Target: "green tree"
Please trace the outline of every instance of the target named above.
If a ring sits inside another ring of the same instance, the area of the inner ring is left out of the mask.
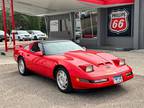
[[[44,18],[40,17],[30,16],[16,12],[15,13],[15,19],[16,29],[31,30],[41,30],[41,28],[44,33],[46,31],[45,28]],[[7,25],[8,29],[12,30],[11,29],[11,21],[9,15],[10,17],[9,11],[7,11]],[[0,28],[2,31],[3,27],[3,20],[2,11],[0,11]]]

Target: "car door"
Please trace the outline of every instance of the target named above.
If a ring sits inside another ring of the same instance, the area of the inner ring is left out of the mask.
[[[51,56],[47,56],[43,55],[42,56],[37,54],[39,53],[37,52],[41,52],[39,51],[43,52],[42,44],[40,43],[37,43],[33,44],[33,45],[31,49],[31,53],[30,51],[29,57],[30,63],[29,61],[31,69],[31,70],[39,74],[47,77],[51,77],[52,79],[53,75],[53,69],[56,63],[55,62],[52,58]]]
[[[40,43],[36,42],[34,43],[33,44],[30,49],[29,53],[26,54],[27,61],[28,67],[29,69],[37,73],[41,70],[40,67],[41,69],[41,64],[40,66],[41,62],[40,64],[42,58],[40,55],[39,57],[37,53],[41,51],[38,45]]]
[[[33,44],[29,44],[31,45],[26,45],[23,50],[25,51],[23,51],[24,53],[23,54],[26,65],[26,67],[30,70],[32,70],[32,64],[31,59],[32,61],[31,57],[32,58],[31,52],[31,48]]]
[[[31,70],[41,75],[45,76],[49,76],[49,69],[50,67],[46,64],[49,64],[49,59],[43,55],[40,55],[37,53],[42,52],[43,52],[42,45],[41,43],[37,42],[35,43],[34,43],[30,51],[29,56],[29,61]]]

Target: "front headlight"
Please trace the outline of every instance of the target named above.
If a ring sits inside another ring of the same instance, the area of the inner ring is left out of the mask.
[[[122,66],[126,64],[125,61],[125,59],[121,59],[119,63],[120,66]]]
[[[93,67],[94,66],[90,65],[86,67],[86,72],[92,72],[93,71]]]
[[[86,72],[93,72],[94,71],[93,66],[94,65],[83,65],[78,67],[80,67],[80,68]]]

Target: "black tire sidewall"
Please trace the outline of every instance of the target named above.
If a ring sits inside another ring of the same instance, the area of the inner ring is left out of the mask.
[[[24,59],[21,57],[20,57],[18,61],[18,67],[19,73],[23,76],[29,75],[28,74],[28,73],[25,63]],[[24,73],[21,73],[19,67],[19,61],[22,60],[24,64]]]
[[[35,37],[34,35],[34,40],[38,40],[36,35]]]
[[[73,89],[72,88],[71,80],[70,76],[68,72],[65,68],[60,67],[60,68],[57,69],[56,74],[56,80],[57,86],[60,91],[65,93],[69,93],[72,92]],[[63,70],[67,76],[68,80],[68,84],[67,89],[63,90],[60,88],[57,82],[57,74],[59,70]]]
[[[18,38],[18,41],[22,41],[22,38],[21,40],[19,36]]]

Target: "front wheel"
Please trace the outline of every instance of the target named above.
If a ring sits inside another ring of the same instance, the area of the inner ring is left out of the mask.
[[[34,36],[34,40],[38,40],[37,36]]]
[[[24,59],[21,57],[20,57],[18,61],[18,69],[20,74],[24,76],[28,75],[29,73],[26,67]]]
[[[66,70],[67,69],[62,68],[58,68],[60,69],[57,69],[56,75],[56,79],[57,85],[60,91],[65,93],[69,93],[72,92],[72,88],[69,74],[68,73]]]
[[[22,41],[23,40],[19,37],[18,36],[18,41]]]

